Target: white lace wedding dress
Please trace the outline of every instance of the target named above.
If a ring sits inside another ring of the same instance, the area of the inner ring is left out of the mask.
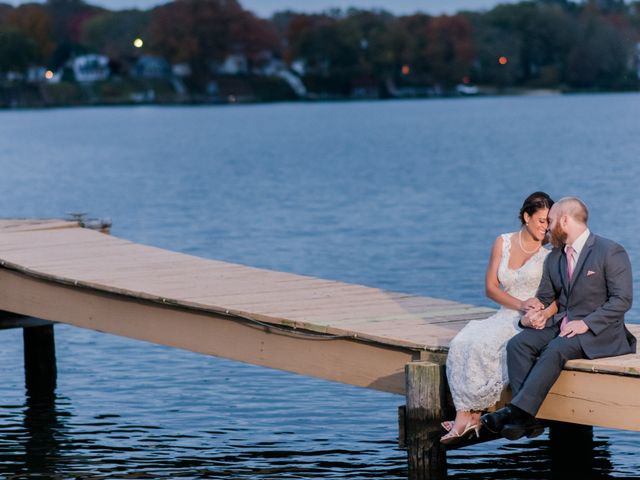
[[[484,410],[498,401],[502,391],[508,383],[506,360],[506,344],[521,329],[518,325],[521,316],[518,311],[502,307],[496,313],[487,319],[469,322],[456,336],[450,344],[446,366],[448,380],[456,410]],[[508,265],[512,239],[516,234],[502,234],[502,254],[498,272],[498,278],[504,291],[521,300],[525,300],[534,296],[541,278],[544,260],[550,251],[542,247],[520,268],[516,270],[510,269]]]

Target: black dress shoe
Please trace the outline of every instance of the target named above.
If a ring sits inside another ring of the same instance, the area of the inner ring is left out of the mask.
[[[510,405],[508,405],[500,409],[495,412],[482,415],[481,420],[482,425],[488,430],[493,433],[501,433],[505,425],[513,423],[515,415]]]
[[[504,437],[510,440],[516,440],[524,436],[531,438],[537,437],[544,432],[544,427],[535,417],[528,414],[517,416],[513,421],[505,425],[500,433]]]

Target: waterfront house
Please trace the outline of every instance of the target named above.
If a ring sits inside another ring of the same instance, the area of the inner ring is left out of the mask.
[[[146,56],[141,56],[131,70],[131,75],[136,78],[153,79],[170,79],[172,76],[172,68],[165,58],[159,56],[145,55]]]
[[[74,57],[70,62],[75,80],[79,82],[90,82],[103,81],[108,79],[110,74],[109,59],[105,55],[91,54]]]
[[[239,54],[233,54],[227,56],[223,62],[215,67],[216,73],[226,75],[234,75],[245,74],[249,72],[249,67],[247,58],[243,55]]]

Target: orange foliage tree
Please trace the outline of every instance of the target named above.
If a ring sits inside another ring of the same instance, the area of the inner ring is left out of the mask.
[[[461,82],[463,77],[469,75],[475,56],[475,50],[473,40],[473,33],[471,24],[466,17],[459,15],[452,16],[441,16],[432,18],[428,26],[427,32],[426,59],[429,63],[431,72],[436,81],[446,86],[451,86]]]
[[[195,77],[202,79],[210,73],[215,65],[221,62],[230,54],[243,54],[250,60],[256,60],[261,52],[278,46],[278,38],[274,28],[270,23],[257,19],[253,14],[244,10],[236,0],[178,0],[156,8],[152,11],[149,29],[150,48],[175,63],[188,63],[191,67]]]

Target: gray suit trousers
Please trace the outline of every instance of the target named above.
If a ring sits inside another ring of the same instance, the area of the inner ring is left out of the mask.
[[[547,394],[559,376],[567,360],[585,357],[577,335],[571,338],[559,337],[559,326],[554,325],[540,330],[529,328],[524,329],[510,340],[507,345],[507,363],[509,379],[513,395],[511,403],[521,409],[532,415],[536,415]]]

